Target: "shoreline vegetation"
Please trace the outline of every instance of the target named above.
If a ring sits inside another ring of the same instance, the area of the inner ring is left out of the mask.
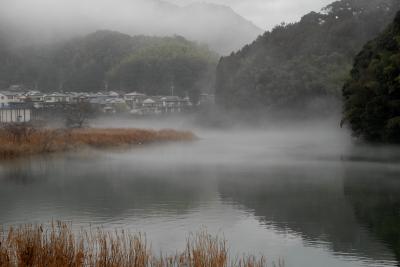
[[[107,232],[100,229],[86,231],[82,230],[77,234],[72,231],[69,224],[59,222],[50,226],[36,225],[27,225],[0,230],[0,267],[20,266],[47,267],[79,266],[114,267],[176,267],[266,267],[267,263],[264,257],[257,258],[252,256],[231,257],[228,252],[226,240],[209,235],[205,230],[189,236],[184,251],[172,255],[162,254],[154,255],[144,234],[131,234],[124,231]],[[275,267],[283,267],[285,263],[279,262]]]
[[[170,129],[155,130],[128,128],[113,128],[109,129],[95,128],[63,129],[39,128],[24,126],[13,125],[6,127],[0,128],[0,160],[11,159],[26,156],[49,153],[69,151],[86,147],[93,148],[108,148],[128,146],[139,145],[159,142],[190,141],[198,139],[192,132],[186,131],[178,131]]]

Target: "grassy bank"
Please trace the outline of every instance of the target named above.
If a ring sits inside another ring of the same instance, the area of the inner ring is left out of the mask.
[[[87,146],[94,148],[102,148],[132,145],[145,144],[157,142],[180,141],[190,141],[196,138],[194,134],[190,132],[177,131],[173,130],[163,130],[157,131],[153,130],[133,129],[101,129],[93,128],[65,130],[67,129],[39,129],[26,127],[20,128],[4,128],[0,129],[0,159],[7,159],[37,154],[65,151],[79,148]]]
[[[188,238],[185,250],[172,255],[153,254],[144,235],[133,235],[123,232],[108,233],[101,230],[93,231],[83,231],[75,235],[67,224],[59,223],[50,227],[36,226],[25,226],[15,229],[11,228],[0,232],[0,266],[9,267],[13,266],[52,267],[72,266],[77,267],[81,266],[116,267],[148,267],[152,266],[157,267],[223,267],[227,266],[242,267],[266,267],[266,260],[262,257],[258,259],[252,256],[247,256],[230,258],[225,240],[211,236],[203,231]]]

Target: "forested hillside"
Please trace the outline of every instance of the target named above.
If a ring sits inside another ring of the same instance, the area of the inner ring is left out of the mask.
[[[355,135],[365,138],[370,141],[379,141],[400,143],[400,11],[396,17],[394,23],[389,26],[378,38],[368,43],[356,58],[350,79],[345,85],[343,89],[344,103],[344,120],[350,123],[352,129]]]
[[[228,109],[281,111],[296,110],[296,113],[307,110],[312,113],[341,108],[339,104],[328,108],[327,103],[335,102],[340,103],[341,89],[343,84],[348,77],[354,57],[366,42],[376,36],[392,21],[396,11],[400,9],[400,0],[341,0],[330,4],[319,13],[312,12],[306,15],[297,23],[285,25],[281,25],[259,37],[256,41],[237,52],[221,59],[217,68],[216,96],[219,104]]]
[[[0,43],[0,84],[3,89],[13,84],[22,84],[29,88],[45,91],[97,91],[105,89],[127,91],[136,90],[150,94],[155,93],[168,94],[172,83],[176,83],[177,93],[197,94],[203,87],[208,89],[215,76],[215,68],[218,59],[217,55],[206,47],[198,45],[181,37],[163,37],[132,36],[110,31],[98,31],[98,32],[60,44],[25,48],[16,50],[6,44],[6,42]]]
[[[196,99],[199,92],[213,88],[215,81],[215,69],[218,59],[217,55],[212,53],[205,47],[195,46],[182,38],[171,38],[145,47],[127,57],[112,68],[108,73],[107,79],[111,88],[140,88],[141,90],[153,95],[163,94],[170,92],[172,85],[174,88],[174,93],[180,95],[189,94],[192,99]]]

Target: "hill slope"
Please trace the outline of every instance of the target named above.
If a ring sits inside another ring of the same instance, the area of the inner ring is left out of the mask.
[[[182,95],[189,94],[192,100],[196,101],[200,92],[208,92],[212,87],[215,81],[215,71],[218,58],[215,54],[211,53],[206,47],[196,46],[182,38],[177,37],[165,39],[161,42],[156,42],[151,45],[147,46],[132,54],[114,66],[108,73],[107,79],[110,87],[115,88],[137,88],[152,95],[168,94],[173,86],[175,94]]]
[[[344,104],[344,117],[350,124],[355,135],[366,138],[371,141],[380,141],[400,143],[400,11],[394,21],[378,38],[368,43],[363,49],[361,53],[357,55],[350,78],[343,88]]]
[[[111,90],[130,91],[136,90],[147,93],[169,94],[169,89],[174,78],[177,85],[177,93],[196,95],[205,87],[209,86],[204,81],[214,80],[215,72],[218,56],[207,48],[186,40],[182,37],[162,37],[132,36],[110,31],[99,31],[80,38],[76,38],[67,42],[54,45],[40,46],[36,48],[26,48],[18,50],[7,49],[7,45],[0,46],[0,54],[2,53],[0,73],[0,83],[3,89],[13,84],[22,84],[29,88],[35,88],[45,91],[98,91],[107,89]],[[135,70],[126,68],[122,70],[117,66],[125,66],[133,59],[152,47],[169,47],[157,58],[159,65],[151,65],[151,58],[143,58],[138,67],[147,66],[146,77],[139,77]],[[185,75],[173,72],[175,66],[169,63],[177,58],[184,60],[186,69]],[[155,79],[160,76],[169,77],[168,81],[164,79]],[[178,82],[183,78],[187,81],[184,85]],[[145,84],[152,82],[153,89],[158,88],[153,90]],[[112,71],[112,75],[106,76]],[[185,90],[181,86],[185,86]]]
[[[327,108],[328,99],[340,101],[340,90],[350,71],[353,59],[364,43],[379,34],[392,20],[396,12],[400,7],[400,0],[340,0],[329,5],[319,13],[312,12],[306,15],[297,23],[279,26],[259,37],[256,41],[227,57],[222,58],[217,69],[217,77],[216,90],[217,102],[222,106],[230,110],[238,108],[245,110],[251,110],[286,111],[290,109],[303,111],[309,109],[313,112]]]

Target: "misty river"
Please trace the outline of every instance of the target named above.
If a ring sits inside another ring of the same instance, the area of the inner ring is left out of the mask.
[[[145,233],[154,251],[173,252],[184,248],[188,234],[205,229],[210,233],[224,236],[228,243],[231,254],[244,253],[266,256],[269,263],[283,258],[286,266],[400,266],[400,148],[380,146],[373,147],[354,143],[346,130],[340,129],[335,123],[307,124],[297,127],[286,126],[254,130],[235,128],[228,130],[208,130],[175,122],[172,128],[192,129],[201,139],[194,142],[145,145],[130,149],[101,151],[89,150],[0,162],[0,225],[14,225],[28,223],[48,223],[54,220],[72,222],[74,229],[101,227],[108,230],[121,229]],[[113,121],[109,126],[165,128],[172,125],[167,122],[154,124],[143,121]]]

